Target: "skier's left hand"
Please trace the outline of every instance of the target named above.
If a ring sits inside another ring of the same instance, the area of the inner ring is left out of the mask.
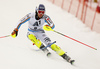
[[[52,31],[52,28],[48,25],[44,25],[43,28],[44,30],[48,31]]]

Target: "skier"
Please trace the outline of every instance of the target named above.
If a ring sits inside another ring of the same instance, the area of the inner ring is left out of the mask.
[[[48,23],[44,26],[48,26],[52,28],[53,30],[55,26],[54,24],[48,15],[45,14],[45,6],[43,4],[39,4],[39,5],[36,9],[34,13],[30,13],[28,14],[20,20],[17,24],[17,25],[11,34],[11,35],[14,39],[18,34],[18,31],[22,24],[28,21],[29,21],[28,24],[28,29],[27,36],[33,43],[34,44],[40,49],[41,49],[43,50],[41,51],[47,52],[47,57],[50,53],[51,54],[47,48],[43,49],[42,48],[46,47],[44,46],[46,45],[50,45],[48,44],[52,43],[50,39],[45,33],[44,28],[43,30],[44,23]],[[49,47],[53,50],[60,56],[68,62],[72,64],[74,61],[75,60],[71,60],[71,59],[60,47],[55,44],[53,44]]]

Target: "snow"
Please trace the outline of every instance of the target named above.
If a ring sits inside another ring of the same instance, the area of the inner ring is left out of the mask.
[[[100,69],[100,46],[99,48],[100,42],[100,33],[96,33],[95,31],[91,31],[90,29],[74,16],[49,2],[50,1],[44,0],[3,0],[1,1],[0,2],[0,37],[3,36],[11,34],[11,33],[19,20],[28,13],[33,12],[37,6],[41,3],[43,3],[46,7],[46,12],[51,18],[55,24],[56,26],[54,30],[55,30],[73,38],[78,40],[91,46],[97,48],[97,50],[92,49],[88,47],[74,41],[56,33],[52,31],[46,31],[47,35],[51,38],[52,41],[55,41],[56,39],[57,43],[56,44],[61,47],[64,51],[66,51],[69,56],[76,61],[74,66],[68,63],[59,56],[53,51],[50,49],[49,49],[52,54],[50,57],[47,57],[46,54],[41,51],[34,51],[34,49],[38,49],[37,47],[32,45],[32,42],[28,39],[26,35],[27,33],[27,23],[23,24],[20,29],[18,35],[18,37],[14,38],[10,37],[2,38],[0,38],[0,69]]]

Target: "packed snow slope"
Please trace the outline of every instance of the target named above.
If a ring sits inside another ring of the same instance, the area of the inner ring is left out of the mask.
[[[0,69],[100,69],[100,33],[95,33],[97,32],[92,31],[87,27],[79,20],[69,13],[54,5],[46,0],[0,0],[0,36],[10,35],[16,25],[19,20],[27,14],[31,12],[34,12],[36,7],[37,6],[42,3],[43,4],[45,5],[46,9],[46,14],[49,15],[55,24],[55,30],[64,34],[80,41],[96,48],[98,49],[96,50],[92,49],[86,46],[76,42],[63,36],[56,33],[52,31],[46,31],[46,34],[50,37],[52,41],[57,41],[57,43],[56,44],[61,47],[64,51],[66,51],[69,56],[73,59],[75,59],[75,65],[72,66],[72,65],[68,63],[59,56],[53,51],[49,48],[49,49],[52,54],[50,57],[47,57],[45,53],[41,51],[36,51],[33,49],[38,49],[37,47],[32,45],[32,42],[28,39],[26,35],[27,33],[28,24],[26,23],[22,25],[18,33],[18,36],[15,38],[10,37],[0,38]]]

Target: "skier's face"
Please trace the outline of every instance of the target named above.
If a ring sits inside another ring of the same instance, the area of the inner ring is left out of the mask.
[[[38,17],[41,18],[42,18],[45,12],[46,11],[43,11],[39,10],[38,13]]]

